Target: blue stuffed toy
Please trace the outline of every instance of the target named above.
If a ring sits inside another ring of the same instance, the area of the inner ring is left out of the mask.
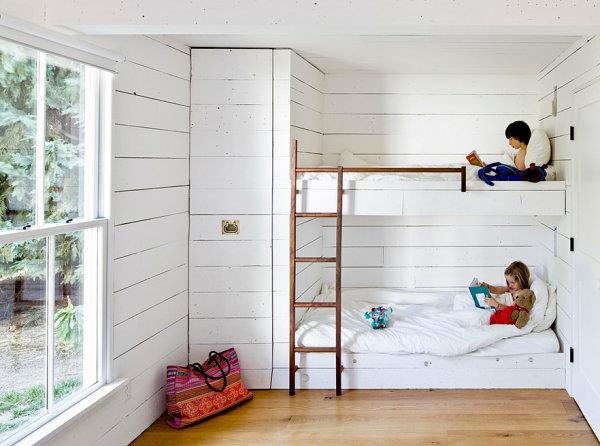
[[[386,328],[389,324],[390,316],[392,312],[392,308],[385,308],[381,306],[373,307],[370,311],[365,312],[365,319],[372,319],[371,324],[372,329],[379,329]]]
[[[522,171],[512,166],[500,163],[501,162],[495,162],[484,167],[478,170],[478,175],[480,179],[490,186],[494,185],[493,181],[524,181],[535,182],[544,181],[547,174],[545,169],[546,165],[539,167],[532,163],[529,168]]]

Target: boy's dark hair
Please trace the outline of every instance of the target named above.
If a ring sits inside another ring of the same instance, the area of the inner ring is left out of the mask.
[[[530,128],[526,122],[522,121],[515,121],[508,125],[505,131],[505,135],[507,139],[511,138],[511,137],[527,145],[529,142],[531,136],[531,132]]]

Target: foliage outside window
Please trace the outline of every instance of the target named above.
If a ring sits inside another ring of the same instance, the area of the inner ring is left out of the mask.
[[[102,378],[100,369],[98,292],[101,263],[98,259],[99,248],[104,242],[104,220],[97,218],[98,188],[94,182],[98,171],[98,151],[95,136],[101,111],[99,104],[99,70],[73,61],[0,40],[0,444],[16,437],[10,437],[37,421],[53,416],[61,405],[97,384]],[[35,229],[37,236],[26,236]]]

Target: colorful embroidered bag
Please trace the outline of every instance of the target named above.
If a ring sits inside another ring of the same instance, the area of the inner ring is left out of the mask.
[[[167,370],[166,397],[167,401],[167,423],[174,428],[182,428],[205,419],[243,402],[252,399],[253,395],[246,388],[241,380],[239,362],[234,347],[219,353],[211,350],[208,358],[203,364],[195,363],[184,366],[168,365]]]

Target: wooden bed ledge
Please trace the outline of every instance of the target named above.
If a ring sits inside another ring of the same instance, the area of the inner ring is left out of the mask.
[[[415,180],[417,181],[392,179],[386,180],[346,180],[344,182],[344,190],[434,190],[451,190],[460,191],[460,180]],[[566,181],[544,181],[537,183],[533,183],[525,181],[496,181],[494,186],[490,186],[479,180],[467,181],[467,191],[483,191],[487,192],[502,191],[566,191]],[[322,180],[314,179],[309,180],[297,179],[297,189],[300,191],[314,189],[323,189],[332,190],[337,188],[337,181],[334,179],[326,179]]]

